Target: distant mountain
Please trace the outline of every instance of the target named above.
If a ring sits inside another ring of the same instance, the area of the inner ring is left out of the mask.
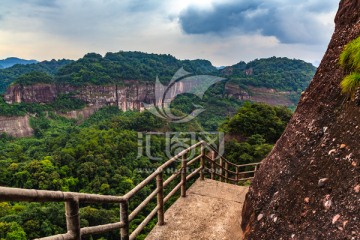
[[[13,66],[17,64],[25,65],[28,64],[38,63],[38,61],[34,60],[27,60],[14,57],[10,57],[2,60],[0,60],[0,68],[8,68]]]
[[[70,60],[63,59],[61,60],[56,60],[46,61],[35,63],[23,65],[18,64],[8,68],[2,69],[0,69],[0,94],[4,92],[11,83],[16,79],[22,75],[25,74],[36,71],[37,72],[47,73],[48,74],[52,76],[56,74],[59,69],[74,61]]]

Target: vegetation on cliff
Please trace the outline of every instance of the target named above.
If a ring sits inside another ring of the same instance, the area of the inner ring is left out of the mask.
[[[348,94],[353,97],[356,91],[360,86],[360,37],[359,37],[349,43],[345,46],[343,51],[341,54],[339,59],[340,65],[350,72],[350,74],[348,75],[342,80],[341,85],[343,92]]]

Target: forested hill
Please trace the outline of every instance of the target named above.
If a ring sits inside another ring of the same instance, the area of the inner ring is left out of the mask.
[[[272,58],[261,59],[257,59],[247,63],[242,61],[230,67],[226,67],[220,71],[222,76],[227,76],[242,87],[246,89],[246,86],[262,87],[286,91],[302,92],[307,87],[316,71],[316,67],[309,63],[300,60],[285,58],[270,57]]]
[[[8,68],[4,69],[0,69],[0,93],[4,92],[10,84],[16,80],[19,77],[25,74],[32,72],[41,72],[49,74],[51,76],[55,75],[59,69],[68,64],[72,62],[71,60],[67,60],[63,59],[64,60],[57,60],[45,61],[38,63],[23,65],[18,64]]]
[[[60,83],[66,83],[74,85],[85,84],[93,84],[97,85],[119,83],[123,80],[131,80],[150,81],[155,82],[156,76],[165,81],[170,80],[176,71],[182,67],[186,70],[194,74],[217,74],[218,70],[207,60],[179,60],[170,55],[147,54],[140,52],[121,52],[115,53],[107,53],[103,58],[100,54],[91,53],[87,54],[82,58],[77,61],[70,64],[59,70],[55,80]]]
[[[314,66],[301,60],[274,57],[263,59],[257,59],[248,63],[242,62],[219,70],[206,60],[179,60],[170,55],[158,54],[150,54],[139,52],[127,52],[122,51],[115,53],[107,53],[104,57],[95,53],[90,53],[76,61],[67,60],[47,61],[35,64],[23,65],[16,65],[10,68],[4,69],[0,69],[0,93],[4,92],[9,85],[22,75],[34,71],[47,73],[52,77],[54,82],[74,85],[91,84],[99,85],[108,84],[120,83],[124,80],[129,80],[148,81],[154,82],[157,75],[164,82],[169,81],[177,70],[182,67],[187,71],[194,74],[203,74],[218,75],[226,77],[232,83],[246,90],[250,86],[267,88],[282,91],[289,91],[300,92],[304,90],[311,80],[316,70]],[[34,79],[30,81],[24,81],[30,84]]]

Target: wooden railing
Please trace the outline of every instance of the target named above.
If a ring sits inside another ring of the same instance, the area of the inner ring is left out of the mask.
[[[157,215],[158,225],[164,225],[164,204],[168,202],[173,195],[181,189],[181,197],[186,197],[187,183],[189,181],[199,174],[201,180],[205,180],[205,175],[209,174],[211,179],[237,184],[243,181],[252,179],[260,164],[260,163],[237,165],[228,161],[206,142],[202,141],[184,150],[163,164],[144,180],[129,192],[123,196],[114,196],[68,192],[37,190],[32,190],[16,188],[0,187],[0,201],[17,201],[40,202],[65,202],[67,233],[43,238],[40,240],[79,240],[83,236],[94,234],[98,234],[120,229],[120,235],[122,240],[131,240],[135,239],[149,222]],[[80,222],[79,203],[113,203],[120,204],[119,222],[102,225],[80,228]],[[129,203],[136,194],[156,179],[156,189],[140,204],[130,213],[129,210]],[[129,223],[156,197],[157,199],[157,205],[143,221],[130,234],[129,227]],[[174,165],[177,161],[181,161],[181,167],[164,181],[164,170]],[[181,181],[164,197],[164,189],[174,180],[181,175]],[[196,152],[196,156],[189,160],[186,156],[191,152]],[[198,163],[194,169],[190,174],[189,167]]]

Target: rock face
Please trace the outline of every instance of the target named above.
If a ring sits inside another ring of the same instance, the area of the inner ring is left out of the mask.
[[[136,81],[126,81],[123,86],[115,85],[108,85],[104,86],[90,85],[77,86],[49,84],[36,84],[28,86],[17,85],[13,85],[9,87],[4,95],[4,100],[9,104],[22,102],[29,103],[48,103],[53,102],[58,95],[64,94],[73,93],[75,97],[84,101],[90,105],[95,105],[99,106],[112,105],[117,106],[124,111],[131,110],[141,110],[143,102],[149,102],[154,99],[154,86],[150,84],[140,83]]]
[[[153,103],[157,105],[162,104],[161,99],[155,99],[155,92],[166,93],[166,98],[173,99],[176,95],[184,93],[193,88],[193,84],[191,81],[179,82],[174,83],[174,86],[168,89],[167,86],[160,85],[155,91],[155,85],[152,83],[144,83],[140,81],[134,81],[128,80],[122,85],[107,85],[103,86],[93,85],[74,86],[68,85],[44,84],[36,84],[28,86],[17,85],[13,85],[9,87],[4,95],[4,100],[9,104],[22,102],[29,103],[48,103],[53,102],[58,95],[72,93],[75,97],[84,101],[90,106],[94,106],[95,105],[100,107],[106,105],[117,106],[124,111],[131,110],[143,110],[143,103]]]
[[[75,119],[80,123],[84,120],[88,118],[98,110],[99,110],[100,106],[96,105],[92,105],[94,106],[87,106],[84,108],[79,110],[75,110],[64,113],[57,113],[57,114],[66,118]]]
[[[240,100],[258,102],[265,103],[270,105],[291,106],[296,105],[291,100],[292,97],[296,95],[296,92],[284,91],[278,91],[274,89],[254,87],[251,86],[247,87],[247,90],[242,89],[240,86],[228,82],[225,86],[225,93],[228,97],[232,97],[236,98]]]
[[[4,100],[9,104],[22,102],[29,103],[49,103],[54,101],[58,95],[62,94],[73,93],[75,97],[84,101],[90,105],[103,106],[108,105],[117,106],[124,111],[131,110],[137,110],[141,111],[143,108],[143,103],[152,103],[155,101],[155,86],[151,83],[143,83],[140,81],[129,81],[124,81],[124,85],[107,85],[103,86],[93,85],[73,86],[69,85],[41,84],[41,83],[28,86],[17,85],[13,85],[9,87],[4,95]],[[272,105],[294,106],[294,103],[289,99],[296,93],[288,92],[281,92],[271,89],[250,87],[247,91],[241,89],[238,85],[226,84],[225,89],[226,95],[242,100],[250,100],[256,102],[263,102]],[[183,93],[192,88],[191,81],[176,82],[174,87],[171,88],[168,97],[172,98],[179,94]],[[156,91],[163,92],[167,91],[166,86],[161,86]],[[157,105],[162,104],[158,101]]]
[[[339,84],[347,73],[338,64],[339,55],[346,44],[360,35],[360,0],[342,0],[335,21],[336,25],[335,32],[322,62],[311,84],[302,97],[295,113],[287,128],[271,153],[264,161],[251,186],[244,205],[242,226],[246,239],[360,239],[360,148],[359,144],[360,128],[360,107],[346,96],[342,95]]]
[[[19,117],[8,117],[0,116],[0,133],[5,132],[10,135],[16,137],[23,137],[30,136],[33,134],[33,130],[30,126],[29,121],[29,116]]]

